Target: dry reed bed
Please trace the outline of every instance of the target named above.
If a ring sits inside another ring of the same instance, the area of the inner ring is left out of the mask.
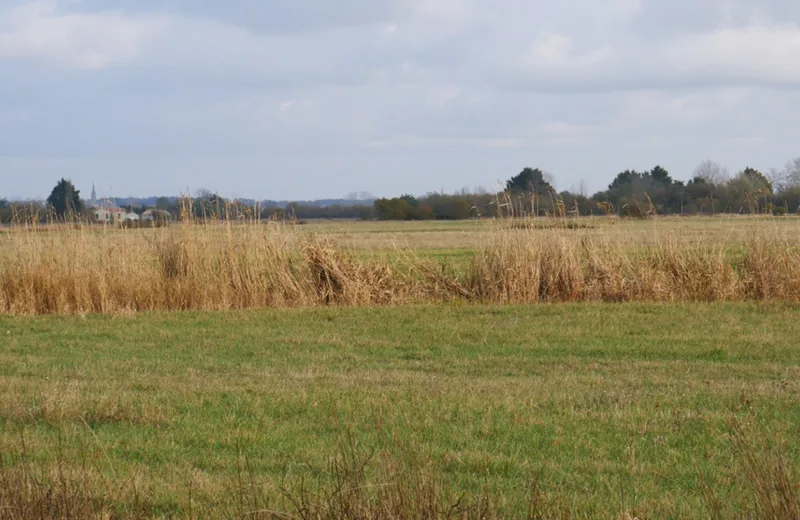
[[[499,227],[466,265],[449,268],[402,248],[378,258],[358,256],[355,251],[337,248],[327,238],[277,225],[207,225],[184,224],[170,228],[123,232],[67,228],[46,232],[11,232],[0,238],[0,313],[20,315],[130,312],[157,310],[215,310],[263,307],[336,305],[359,306],[462,300],[472,302],[515,303],[582,301],[800,301],[800,249],[795,236],[766,224],[752,228],[744,240],[731,241],[720,235],[685,241],[675,231],[662,234],[644,246],[628,235],[568,229],[530,230]]]

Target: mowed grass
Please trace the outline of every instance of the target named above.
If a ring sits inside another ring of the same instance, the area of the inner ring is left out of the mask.
[[[415,250],[420,255],[438,257],[447,252],[457,254],[475,250],[485,246],[497,233],[519,224],[527,224],[530,229],[552,230],[569,226],[574,235],[594,237],[614,237],[622,239],[634,246],[650,245],[662,234],[678,234],[686,242],[703,241],[716,241],[738,242],[754,231],[796,236],[800,227],[800,218],[789,216],[777,218],[758,216],[732,215],[720,215],[712,217],[686,217],[664,216],[646,220],[637,220],[601,217],[586,217],[562,219],[549,218],[523,219],[512,222],[502,220],[430,221],[415,222],[391,221],[366,222],[360,221],[309,221],[300,228],[306,231],[324,236],[340,247],[368,252],[392,251],[398,248]]]
[[[525,514],[532,480],[538,479],[547,500],[564,504],[580,518],[616,518],[623,512],[645,518],[708,518],[708,486],[729,519],[754,503],[731,436],[734,421],[758,444],[776,450],[797,468],[800,456],[800,307],[746,304],[578,304],[526,306],[429,306],[260,310],[217,313],[149,313],[127,316],[0,318],[0,453],[19,456],[23,445],[38,465],[61,459],[73,467],[86,467],[118,488],[135,487],[137,495],[120,493],[121,506],[145,496],[153,516],[186,515],[190,505],[236,502],[235,486],[243,467],[264,495],[280,503],[281,487],[328,477],[325,468],[347,438],[366,454],[376,451],[409,464],[431,466],[455,493],[487,493],[508,518]]]

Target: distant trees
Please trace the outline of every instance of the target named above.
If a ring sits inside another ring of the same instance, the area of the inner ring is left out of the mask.
[[[609,186],[609,190],[631,188],[629,187],[638,185],[643,188],[650,187],[667,187],[673,184],[673,180],[667,170],[662,167],[657,165],[652,170],[639,172],[635,170],[626,170],[618,174]]]
[[[771,171],[769,177],[776,191],[773,201],[776,208],[783,207],[785,212],[800,213],[800,157],[789,161],[783,169]]]
[[[182,208],[184,210],[190,209],[193,217],[199,219],[205,220],[226,219],[230,216],[237,216],[238,204],[235,208],[229,201],[218,194],[206,189],[202,189],[197,191],[191,202],[191,208],[184,207],[189,204],[185,204]]]
[[[166,211],[170,211],[173,207],[177,207],[177,202],[173,202],[169,197],[157,197],[155,204],[155,208],[159,210]]]
[[[644,214],[654,212],[681,212],[684,202],[683,190],[684,183],[673,179],[668,171],[658,165],[648,171],[625,170],[616,176],[606,191],[595,194],[592,198],[599,204],[608,204],[627,214]]]
[[[665,186],[669,186],[673,184],[673,180],[670,175],[668,171],[659,165],[656,165],[649,173],[650,177],[652,181],[655,185]]]
[[[618,214],[628,216],[642,216],[657,214],[773,213],[777,215],[800,212],[800,157],[788,162],[783,168],[764,171],[748,166],[732,176],[725,167],[711,160],[704,161],[695,168],[692,178],[686,182],[675,180],[667,169],[659,165],[647,170],[626,169],[615,175],[606,189],[590,196],[585,182],[557,194],[553,176],[542,169],[527,167],[506,181],[504,190],[498,193],[480,189],[472,192],[466,188],[453,194],[431,193],[421,196],[404,194],[399,197],[361,200],[369,194],[351,193],[348,199],[307,202],[266,202],[272,206],[264,207],[254,200],[228,200],[208,190],[199,190],[193,198],[167,198],[147,199],[147,204],[178,217],[205,220],[223,220],[261,218],[396,220],[453,220],[499,216],[590,215]],[[48,199],[49,215],[40,202],[37,209],[0,199],[0,221],[45,219],[54,215],[78,214],[85,209],[79,192],[69,180],[61,179]],[[130,211],[143,212],[147,207],[132,207]]]
[[[643,174],[640,173],[634,170],[625,170],[617,175],[608,187],[609,191],[616,190],[632,186],[638,181],[642,179]]]
[[[433,208],[429,202],[424,198],[421,200],[411,195],[406,194],[396,198],[388,199],[383,198],[376,200],[374,204],[377,218],[380,220],[427,220],[436,218]]]
[[[568,191],[564,191],[559,194],[565,213],[573,216],[590,215],[599,209],[596,201],[579,192],[575,193]]]
[[[716,185],[721,185],[728,181],[730,177],[728,170],[719,164],[711,160],[704,161],[695,169],[693,177],[696,179],[703,179],[707,184]]]
[[[382,198],[376,200],[374,204],[378,220],[413,220],[412,209],[407,200],[398,197],[390,199]]]
[[[785,168],[784,168],[782,176],[784,180],[784,187],[788,189],[796,189],[800,188],[800,156],[788,162]]]
[[[436,193],[431,193],[419,198],[407,195],[401,197],[389,199],[379,199],[375,201],[375,211],[377,219],[382,220],[462,220],[483,215],[487,207],[491,208],[490,204],[497,196],[484,193],[476,194],[463,192],[455,195]]]
[[[555,191],[552,185],[552,176],[537,168],[537,169],[526,167],[517,175],[511,178],[506,184],[506,191],[513,193],[520,193],[527,192],[539,195],[550,195]]]
[[[53,189],[47,200],[48,205],[58,217],[63,217],[67,215],[76,215],[84,211],[84,206],[83,202],[80,198],[80,191],[76,189],[72,182],[69,180],[62,178]]]
[[[449,195],[438,193],[431,193],[425,196],[421,203],[424,207],[428,208],[427,213],[431,216],[427,217],[439,220],[462,220],[481,215],[480,207],[491,197],[486,195],[472,194],[463,191],[460,195]]]
[[[684,187],[683,183],[674,181],[667,170],[659,165],[650,170],[642,172],[627,170],[617,175],[607,191],[596,194],[591,198],[587,196],[585,184],[581,183],[580,193],[563,192],[555,193],[553,176],[539,169],[527,167],[507,181],[504,193],[489,193],[484,190],[478,193],[470,193],[466,191],[451,195],[432,193],[420,198],[407,195],[390,199],[380,199],[375,202],[376,215],[379,220],[423,220],[428,219],[449,220],[508,215],[587,215],[604,213],[598,203],[611,201],[615,208],[627,207],[638,208],[651,196],[659,208],[681,207],[680,188]]]
[[[6,205],[0,208],[0,223],[5,224],[16,222],[42,222],[46,220],[47,216],[42,204],[33,202],[25,203],[16,203],[7,201]]]
[[[5,223],[10,223],[13,217],[13,211],[10,204],[7,199],[0,198],[0,224]]]
[[[606,191],[595,194],[592,198],[606,208],[613,206],[620,214],[626,214],[621,208],[648,205],[651,201],[656,212],[661,214],[734,213],[766,213],[783,214],[800,210],[800,160],[790,161],[784,169],[765,172],[748,166],[732,177],[727,169],[718,163],[708,160],[700,164],[694,171],[692,179],[685,183],[674,180],[664,168],[658,166],[647,172],[627,170],[617,175]],[[798,182],[793,186],[792,179],[795,171]]]
[[[753,191],[759,191],[773,193],[774,189],[773,185],[769,178],[763,173],[756,169],[749,167],[747,167],[737,175],[737,179],[743,182],[746,182]]]

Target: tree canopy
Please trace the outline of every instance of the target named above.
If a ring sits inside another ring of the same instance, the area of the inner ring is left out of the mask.
[[[555,191],[552,185],[545,177],[545,173],[539,169],[534,169],[526,166],[518,175],[511,178],[506,184],[507,191],[514,193],[523,193],[527,192],[539,195],[547,195],[551,194]]]
[[[617,174],[617,175],[609,186],[609,190],[613,190],[617,189],[634,184],[635,181],[642,180],[643,174],[638,172],[634,170],[626,170]]]
[[[756,169],[747,166],[739,175],[738,177],[751,185],[754,191],[764,191],[769,193],[773,193],[773,184],[763,173]]]
[[[69,180],[62,178],[53,189],[47,200],[47,203],[57,216],[62,217],[66,215],[74,215],[80,213],[84,210],[84,205],[80,197],[80,191],[76,189],[72,182]]]
[[[652,170],[648,171],[639,172],[635,170],[626,170],[618,174],[609,186],[609,190],[614,190],[623,189],[638,184],[644,187],[650,186],[657,187],[668,187],[672,185],[674,181],[667,170],[660,166],[655,166]]]
[[[649,173],[650,177],[654,183],[664,186],[669,186],[673,184],[673,180],[670,175],[668,171],[659,165],[656,165]]]

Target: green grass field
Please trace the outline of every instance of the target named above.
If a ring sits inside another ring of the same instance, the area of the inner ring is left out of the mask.
[[[518,518],[526,508],[531,480],[538,477],[545,496],[585,518],[618,518],[623,511],[644,518],[710,518],[706,486],[710,486],[729,519],[753,504],[731,435],[736,421],[757,445],[776,450],[797,468],[800,456],[800,307],[778,305],[732,304],[584,304],[525,306],[441,306],[144,314],[120,316],[0,318],[0,451],[7,465],[24,449],[37,466],[59,461],[112,484],[123,512],[136,500],[146,500],[153,516],[186,515],[191,505],[236,502],[234,488],[243,465],[263,495],[280,505],[281,486],[304,479],[325,480],[327,464],[349,437],[367,454],[373,450],[410,465],[431,465],[453,491],[491,494],[502,514]]]
[[[324,236],[343,247],[369,252],[393,250],[398,247],[415,249],[422,254],[441,254],[449,251],[460,253],[482,247],[500,230],[510,227],[506,221],[480,220],[465,221],[424,221],[420,222],[386,221],[369,222],[353,221],[309,221],[306,225],[300,226],[303,230]],[[758,234],[771,231],[797,238],[800,227],[800,218],[790,216],[778,218],[740,215],[720,215],[713,217],[662,217],[646,220],[636,220],[599,217],[582,217],[575,219],[537,219],[519,222],[530,224],[533,229],[558,229],[568,224],[586,235],[620,237],[634,245],[650,244],[660,234],[678,233],[683,241],[713,238],[728,241],[738,241],[755,230]]]

